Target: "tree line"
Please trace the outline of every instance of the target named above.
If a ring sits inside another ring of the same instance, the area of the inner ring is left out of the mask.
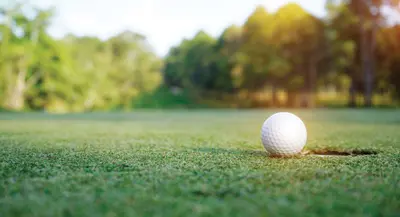
[[[44,10],[21,4],[10,8],[2,9],[0,56],[0,101],[3,108],[11,110],[42,110],[58,112],[122,109],[130,108],[132,99],[142,92],[151,90],[160,84],[161,76],[160,72],[162,65],[162,60],[153,52],[151,47],[147,42],[145,36],[128,31],[116,35],[106,40],[101,40],[96,37],[67,35],[62,40],[52,38],[47,31],[54,13],[53,9]],[[30,9],[28,14],[26,8]]]
[[[192,37],[171,48],[165,58],[158,57],[153,51],[145,36],[134,32],[124,31],[104,41],[96,37],[68,35],[59,40],[52,37],[47,33],[54,11],[40,9],[22,4],[0,9],[0,106],[8,110],[42,110],[60,112],[123,109],[133,109],[143,99],[158,101],[169,99],[179,101],[183,92],[188,102],[213,105],[215,101],[221,102],[222,106],[254,107],[261,106],[313,107],[320,106],[320,93],[332,91],[340,95],[346,95],[346,106],[374,106],[374,96],[389,96],[393,105],[400,96],[400,25],[389,23],[391,16],[382,13],[382,8],[391,8],[390,13],[397,13],[399,1],[390,0],[328,0],[326,17],[319,18],[309,13],[297,4],[290,3],[271,13],[261,6],[257,7],[242,26],[229,26],[216,38],[201,30]],[[363,100],[361,104],[358,100],[360,95]],[[156,95],[157,91],[165,94]]]
[[[198,32],[193,38],[185,40],[177,46],[171,49],[165,61],[164,80],[167,85],[196,90],[205,93],[211,90],[218,93],[242,94],[244,99],[251,99],[253,95],[258,96],[260,91],[269,91],[270,95],[267,106],[314,107],[316,102],[315,95],[319,90],[330,87],[339,92],[348,94],[348,106],[357,106],[357,95],[363,95],[364,101],[361,105],[368,107],[373,106],[373,94],[389,94],[394,98],[399,97],[400,91],[399,75],[400,33],[400,25],[389,25],[387,18],[381,12],[383,7],[398,7],[398,1],[386,1],[349,0],[345,1],[327,1],[327,15],[323,18],[317,18],[296,4],[291,3],[282,7],[274,13],[270,13],[264,8],[260,6],[249,16],[243,26],[229,26],[218,38],[214,38],[203,31]],[[284,90],[287,94],[286,102],[281,102],[277,96],[280,90]]]

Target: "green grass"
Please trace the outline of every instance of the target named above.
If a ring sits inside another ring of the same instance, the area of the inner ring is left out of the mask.
[[[149,93],[143,93],[133,101],[132,108],[158,108],[169,109],[176,108],[174,109],[181,108],[199,108],[204,106],[197,103],[192,99],[189,92],[185,90],[178,94],[173,94],[169,88],[165,87],[160,87]]]
[[[139,111],[135,113],[52,115],[37,113],[18,114],[14,113],[0,113],[0,217],[15,216],[174,216],[394,216],[398,216],[400,212],[400,110],[340,110],[291,111],[301,116],[310,132],[306,150],[366,151],[377,152],[377,155],[328,157],[304,156],[286,159],[270,158],[266,155],[259,139],[260,128],[264,119],[275,111],[200,110],[196,111]]]

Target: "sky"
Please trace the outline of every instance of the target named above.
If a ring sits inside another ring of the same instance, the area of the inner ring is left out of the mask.
[[[324,8],[325,0],[208,0],[101,0],[30,0],[33,4],[44,8],[52,6],[56,7],[56,13],[49,31],[51,35],[58,38],[63,36],[68,33],[72,33],[79,36],[86,35],[96,36],[105,39],[118,33],[127,30],[139,33],[145,35],[148,41],[153,47],[157,55],[164,56],[172,46],[178,45],[183,38],[190,38],[200,30],[203,30],[216,37],[227,27],[233,24],[242,25],[248,17],[258,5],[263,5],[268,11],[273,12],[283,5],[289,2],[294,2],[300,4],[304,9],[317,16],[322,16],[325,12]]]

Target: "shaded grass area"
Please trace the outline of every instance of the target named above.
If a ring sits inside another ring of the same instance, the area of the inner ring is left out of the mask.
[[[168,87],[160,87],[149,93],[142,93],[138,98],[133,101],[132,106],[134,108],[162,108],[166,109],[177,108],[195,108],[206,107],[197,103],[192,99],[191,95],[188,91],[184,90],[180,90],[179,93],[174,94]]]
[[[323,151],[350,154],[322,158],[317,156],[307,155],[284,159],[268,157],[260,143],[259,132],[264,119],[275,111],[198,110],[194,111],[175,110],[171,111],[140,111],[132,113],[53,115],[34,113],[17,114],[0,113],[0,216],[202,216],[386,216],[398,216],[400,206],[400,110],[291,110],[303,119],[309,132],[309,139],[305,151],[316,153]],[[364,153],[369,155],[353,155]]]

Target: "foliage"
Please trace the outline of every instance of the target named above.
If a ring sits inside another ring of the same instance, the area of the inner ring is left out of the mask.
[[[382,81],[378,79],[383,77],[380,74],[384,69],[378,67],[383,66],[376,62],[377,58],[376,54],[380,49],[377,39],[382,29],[387,28],[386,18],[390,16],[384,14],[383,9],[394,9],[389,13],[398,13],[398,7],[400,2],[397,0],[367,0],[363,1],[355,0],[329,0],[328,5],[330,12],[334,12],[332,17],[333,23],[332,27],[337,30],[339,38],[346,40],[347,44],[351,43],[353,49],[351,57],[346,68],[347,74],[352,78],[352,84],[350,90],[350,98],[349,105],[354,106],[355,93],[363,92],[364,96],[364,105],[368,107],[373,105],[372,97],[375,89],[382,87]]]
[[[307,107],[324,106],[317,103],[316,95],[328,90],[347,98],[349,107],[359,105],[358,96],[362,93],[365,107],[381,104],[372,100],[377,95],[393,97],[387,103],[392,104],[400,98],[399,57],[398,26],[391,26],[386,22],[389,15],[383,13],[383,8],[396,8],[397,0],[364,1],[348,0],[328,0],[326,17],[315,17],[297,4],[289,3],[272,13],[262,6],[257,7],[249,16],[242,26],[230,25],[215,37],[204,31],[198,31],[193,37],[182,40],[180,44],[172,47],[164,59],[157,56],[144,35],[126,30],[103,40],[96,37],[68,35],[61,39],[52,38],[47,32],[55,11],[51,9],[39,9],[29,4],[8,4],[0,9],[0,95],[0,105],[2,109],[15,111],[32,110],[42,110],[50,112],[73,112],[121,109],[130,110],[140,102],[158,107],[162,105],[206,103],[209,107],[216,104],[235,107],[268,106]],[[170,92],[177,89],[186,94],[184,98],[177,97]],[[29,8],[29,16],[23,8]],[[175,104],[169,100],[178,100]],[[393,9],[391,13],[399,12]]]
[[[4,108],[14,110],[30,109],[54,112],[62,112],[96,110],[105,110],[115,108],[130,109],[132,100],[137,94],[151,91],[161,83],[161,73],[162,61],[152,51],[144,36],[127,31],[116,35],[104,41],[93,37],[78,37],[70,35],[59,41],[49,36],[46,30],[52,17],[52,10],[37,10],[34,17],[30,18],[23,14],[21,8],[17,7],[4,9],[5,23],[1,25],[2,31],[0,62],[0,78],[3,78],[0,86],[1,100]]]

